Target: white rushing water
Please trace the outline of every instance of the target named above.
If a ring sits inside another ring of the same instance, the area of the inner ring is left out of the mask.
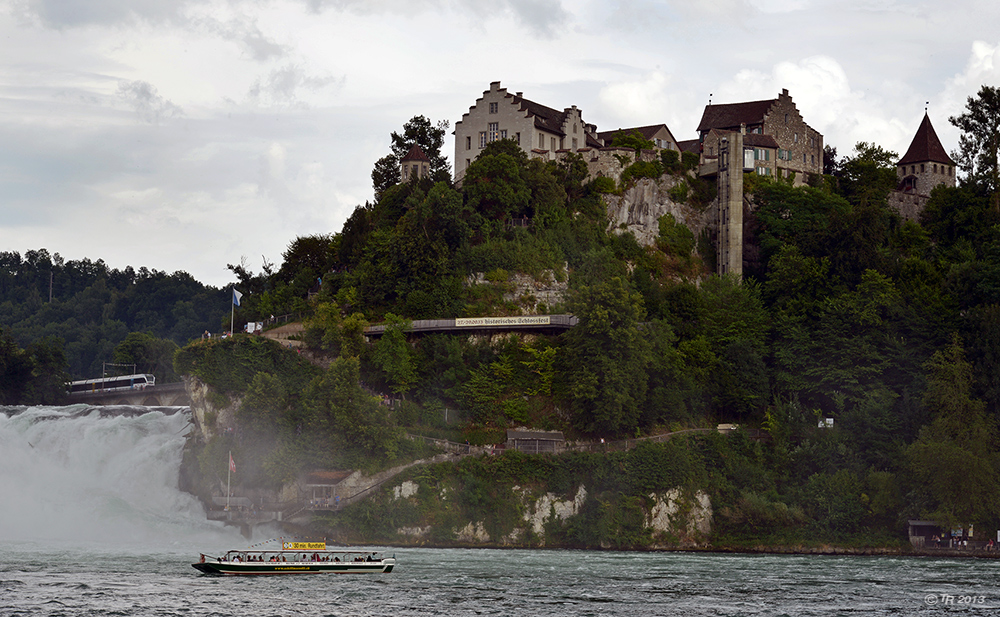
[[[78,405],[66,407],[3,408],[0,414],[0,492],[0,542],[93,543],[101,546],[166,545],[191,546],[198,542],[234,543],[238,537],[235,531],[207,521],[202,505],[191,495],[178,489],[180,461],[191,414],[184,408],[100,408]]]

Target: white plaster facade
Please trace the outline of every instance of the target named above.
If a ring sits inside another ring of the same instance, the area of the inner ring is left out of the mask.
[[[533,102],[524,98],[520,92],[511,94],[497,82],[491,82],[490,86],[455,126],[455,181],[460,182],[469,166],[488,143],[502,139],[512,139],[530,156],[554,161],[559,151],[577,151],[587,147],[589,134],[593,133],[595,127],[587,125],[582,118],[582,112],[575,105],[560,111]],[[596,145],[591,135],[591,145]]]

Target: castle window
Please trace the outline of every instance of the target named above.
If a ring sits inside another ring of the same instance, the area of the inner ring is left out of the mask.
[[[471,150],[471,136],[466,136],[466,148],[467,150]]]
[[[487,142],[487,134],[485,131],[481,131],[479,135],[479,146],[480,148],[484,148],[486,146]]]
[[[507,130],[505,129],[500,131],[500,139],[507,139]]]
[[[806,164],[807,158],[807,156],[804,152],[802,156],[803,164]]]
[[[550,141],[550,150],[554,152],[557,148],[556,147],[556,138],[551,136]]]
[[[489,103],[489,112],[490,114],[494,114],[498,113],[498,103],[496,102],[493,102]]]
[[[518,145],[520,145],[521,141],[519,132],[516,132],[515,135],[515,140]]]
[[[489,139],[490,142],[496,141],[499,137],[499,127],[498,122],[488,123]]]
[[[798,142],[798,135],[799,134],[795,133],[793,135],[793,142],[796,143]]]
[[[789,116],[786,112],[784,115],[784,123],[787,124],[788,124],[789,118]]]
[[[539,149],[544,149],[545,145],[545,137],[543,133],[539,133],[539,140],[538,145]]]
[[[933,173],[936,174],[937,174],[937,164],[934,164],[933,167]]]
[[[814,165],[815,165],[815,155],[812,155],[810,156],[811,160],[811,164]]]

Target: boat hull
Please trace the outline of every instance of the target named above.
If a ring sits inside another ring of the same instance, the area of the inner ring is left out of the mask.
[[[335,573],[341,574],[356,573],[390,573],[395,565],[395,559],[385,559],[380,561],[368,562],[251,562],[209,561],[191,564],[194,568],[206,574],[225,575],[265,575],[298,574]]]

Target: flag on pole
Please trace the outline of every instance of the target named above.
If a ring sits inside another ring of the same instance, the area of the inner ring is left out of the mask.
[[[234,460],[230,452],[229,457],[229,466],[230,472],[236,473],[236,468]]]
[[[242,297],[243,294],[238,291],[234,288],[233,289],[233,304],[236,306],[240,306],[240,301]]]

